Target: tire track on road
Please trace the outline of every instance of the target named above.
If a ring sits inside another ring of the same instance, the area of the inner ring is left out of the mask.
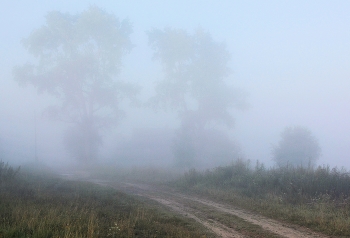
[[[215,209],[220,212],[229,214],[243,219],[248,222],[259,226],[265,230],[286,238],[327,238],[328,236],[314,232],[308,229],[294,225],[287,224],[241,209],[238,209],[229,205],[215,202],[210,200],[201,198],[194,196],[185,195],[177,192],[172,192],[168,189],[164,188],[156,188],[150,185],[127,183],[122,183],[123,188],[132,189],[140,196],[147,197],[169,207],[172,207],[173,210],[177,210],[180,214],[184,215],[194,209],[186,206],[184,200],[200,203],[204,205]],[[223,237],[233,237],[231,236],[224,236],[218,232],[214,231],[223,229],[228,231],[234,233],[234,237],[245,237],[242,234],[216,221],[215,220],[216,226],[213,225],[207,221],[200,219],[191,213],[193,219],[210,229],[217,234]],[[180,213],[180,206],[182,211]]]

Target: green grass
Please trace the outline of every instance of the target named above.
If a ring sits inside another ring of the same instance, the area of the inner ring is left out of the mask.
[[[14,168],[8,165],[10,164],[6,163],[6,165],[1,159],[0,162],[0,185],[4,183],[7,183],[13,180],[15,180],[14,179],[18,173],[20,169],[20,167],[16,168],[18,169],[12,169]]]
[[[246,237],[263,238],[276,238],[280,236],[273,233],[269,231],[263,229],[261,226],[253,224],[237,216],[219,211],[216,209],[198,202],[191,201],[191,202],[185,204],[196,211],[196,216],[200,218],[205,220],[218,222],[228,227],[233,229],[241,234]]]
[[[314,169],[298,167],[291,167],[266,169],[263,165],[258,163],[253,169],[247,161],[238,160],[230,166],[217,168],[203,172],[199,172],[195,170],[190,170],[181,178],[170,184],[184,191],[189,191],[218,200],[226,202],[236,206],[251,210],[272,218],[308,227],[316,231],[319,231],[329,235],[342,236],[350,237],[350,176],[344,169],[330,168],[325,166]]]
[[[0,185],[0,237],[116,237],[210,237],[203,228],[195,225],[193,221],[180,218],[168,212],[162,212],[157,207],[147,205],[125,194],[106,188],[84,182],[66,181],[47,174],[36,174],[21,172],[17,177]]]

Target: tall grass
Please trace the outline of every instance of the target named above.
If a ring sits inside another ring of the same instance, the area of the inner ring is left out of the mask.
[[[1,159],[0,161],[0,185],[4,183],[6,183],[10,182],[14,180],[16,175],[17,175],[20,169],[20,167],[16,168],[18,169],[12,169],[14,168],[8,165],[10,164],[3,162]]]
[[[108,188],[103,188],[89,183],[73,181],[67,181],[44,174],[29,174],[22,171],[19,175],[19,179],[10,186],[3,186],[0,195],[0,237],[125,237],[207,237],[206,233],[188,220],[182,219],[169,213],[161,212],[155,207],[151,207],[127,195]]]
[[[314,229],[333,235],[343,235],[350,236],[350,175],[345,169],[331,168],[328,166],[320,166],[314,169],[310,168],[288,166],[281,168],[272,168],[266,169],[264,165],[258,162],[255,166],[251,166],[249,161],[238,160],[231,165],[201,172],[194,170],[190,170],[180,179],[176,181],[175,185],[182,189],[190,190],[230,202],[236,205],[251,209],[271,217],[307,226]]]

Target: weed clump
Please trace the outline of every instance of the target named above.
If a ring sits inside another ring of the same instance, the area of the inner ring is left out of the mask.
[[[50,174],[32,174],[25,171],[10,188],[0,191],[0,237],[124,237],[206,237],[204,232],[194,225],[184,224],[182,219],[174,220],[172,215],[163,214],[158,210],[143,203],[127,195],[110,188],[102,187],[87,182],[63,180]]]
[[[191,170],[184,174],[184,176],[172,184],[180,189],[193,191],[210,196],[216,199],[224,200],[237,206],[241,206],[280,220],[286,220],[298,224],[307,226],[316,230],[324,232],[331,235],[341,235],[350,236],[350,221],[348,218],[350,215],[350,175],[345,169],[331,168],[328,166],[320,166],[316,168],[311,168],[288,166],[268,169],[262,164],[257,162],[255,166],[251,166],[250,161],[238,160],[228,166],[224,167],[220,167],[202,172]]]
[[[3,162],[1,159],[0,161],[0,185],[5,184],[3,183],[8,183],[14,180],[20,169],[20,167],[16,168],[18,169],[12,169],[14,168],[8,165],[10,164]]]

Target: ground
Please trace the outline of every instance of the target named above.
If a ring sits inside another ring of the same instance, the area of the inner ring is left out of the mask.
[[[195,194],[186,193],[186,194],[180,192],[166,186],[120,182],[115,182],[104,180],[92,179],[87,176],[80,176],[80,178],[102,186],[107,186],[132,195],[139,197],[147,202],[153,203],[161,207],[172,211],[180,215],[191,218],[202,225],[205,228],[213,232],[219,237],[276,237],[299,238],[312,238],[316,237],[321,238],[329,236],[314,232],[306,228],[274,220],[252,212],[235,207],[231,205],[201,197]],[[75,180],[78,177],[74,176]]]

